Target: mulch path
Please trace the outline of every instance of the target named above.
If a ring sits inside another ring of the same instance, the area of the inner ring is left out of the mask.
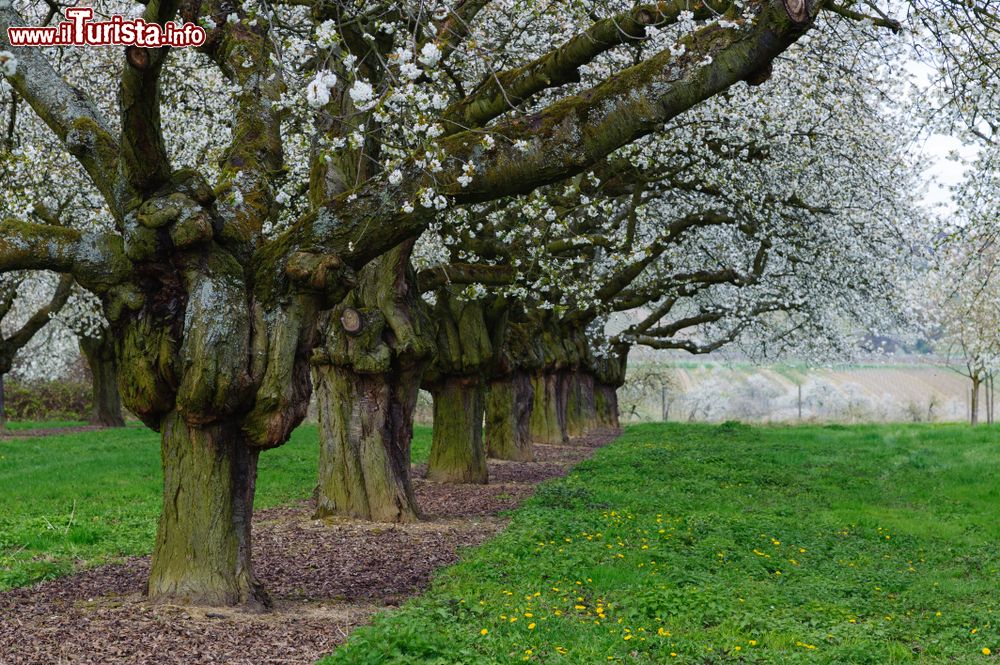
[[[105,429],[105,427],[97,425],[85,425],[81,426],[73,426],[53,428],[25,429],[5,429],[0,432],[0,439],[21,439],[45,437],[66,434],[95,431]]]
[[[537,445],[537,462],[489,462],[491,485],[448,485],[415,480],[415,492],[427,520],[413,525],[387,525],[340,519],[329,521],[313,521],[311,501],[262,511],[254,516],[254,566],[276,606],[267,614],[228,609],[152,605],[141,596],[149,566],[149,557],[135,558],[27,588],[0,593],[0,665],[148,663],[157,665],[311,663],[343,642],[354,628],[367,622],[376,611],[397,605],[426,588],[436,570],[456,561],[462,548],[480,544],[504,528],[506,520],[497,514],[518,506],[541,481],[565,474],[572,465],[591,456],[593,449],[616,438],[612,432],[585,437],[563,446]]]

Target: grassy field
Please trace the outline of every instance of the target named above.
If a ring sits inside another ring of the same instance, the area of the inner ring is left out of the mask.
[[[134,428],[78,433],[23,440],[0,441],[0,590],[48,579],[124,556],[150,553],[154,542],[162,488],[158,434],[142,428]],[[318,460],[317,427],[307,425],[297,429],[288,445],[261,454],[255,506],[264,508],[308,497],[315,486]],[[425,461],[430,449],[430,429],[417,428],[413,449],[416,461]],[[61,426],[53,423],[33,423],[21,428],[15,422],[10,429]]]
[[[748,363],[690,361],[630,363],[630,377],[620,392],[623,413],[628,423],[664,420],[664,406],[670,421],[720,423],[727,420],[762,423],[811,424],[913,423],[918,422],[964,422],[968,420],[969,381],[954,370],[938,364],[866,364],[813,367],[799,364],[752,365]],[[985,413],[986,396],[982,393],[980,406]]]
[[[637,426],[564,479],[544,485],[514,516],[509,529],[440,574],[429,592],[359,630],[324,664],[441,663],[838,663],[994,663],[1000,650],[1000,546],[1000,429],[934,425],[770,428],[670,424]]]

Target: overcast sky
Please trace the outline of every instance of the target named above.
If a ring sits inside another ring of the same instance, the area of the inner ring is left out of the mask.
[[[942,205],[948,209],[952,208],[951,200],[950,187],[960,182],[964,171],[962,164],[948,158],[949,154],[956,151],[964,158],[971,158],[976,151],[970,146],[964,145],[954,137],[940,134],[935,134],[926,139],[922,148],[928,159],[924,174],[926,179],[927,187],[923,200],[928,207],[932,208]]]

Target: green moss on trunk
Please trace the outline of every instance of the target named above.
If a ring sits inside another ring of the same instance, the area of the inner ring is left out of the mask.
[[[316,369],[314,374],[318,399],[320,428],[320,454],[317,516],[342,515],[381,522],[412,522],[420,519],[410,477],[410,445],[414,410],[419,389],[420,370],[411,370],[401,374],[358,374],[341,367],[324,366]]]
[[[565,422],[567,435],[572,438],[586,435],[597,427],[597,417],[596,413],[593,376],[582,370],[566,371],[560,375],[560,379],[563,383],[563,390],[565,395],[566,409]]]
[[[484,484],[488,482],[488,475],[483,437],[483,423],[485,407],[485,389],[482,381],[475,377],[447,377],[432,387],[434,420],[432,445],[427,475],[428,479],[439,482]]]
[[[619,410],[618,406],[617,389],[613,386],[596,381],[594,390],[595,402],[595,407],[598,426],[603,429],[620,430]]]
[[[558,378],[555,374],[544,372],[532,375],[533,391],[533,404],[530,417],[530,436],[535,443],[550,444],[560,444],[564,442],[563,412],[559,410],[560,402],[558,394]]]
[[[244,606],[259,608],[269,605],[269,599],[255,578],[250,559],[251,529],[258,451],[248,446],[238,428],[232,425],[192,426],[175,410],[162,420],[161,449],[164,480],[163,506],[148,584],[148,595],[154,602],[185,603],[213,606]]]
[[[414,413],[421,380],[433,349],[432,327],[425,306],[414,286],[415,276],[409,261],[413,243],[406,242],[364,268],[357,286],[342,305],[332,310],[321,323],[323,343],[313,355],[315,386],[320,418],[320,458],[318,496],[318,516],[341,515],[384,522],[411,522],[420,518],[413,492],[410,475],[410,446]],[[345,315],[353,322],[350,332],[343,322]]]
[[[584,418],[581,393],[582,389],[578,373],[574,371],[566,371],[559,374],[560,388],[565,400],[565,414],[564,419],[566,436],[570,438],[581,436],[586,433],[586,425]]]
[[[492,381],[489,387],[486,404],[485,440],[488,458],[515,461],[535,461],[535,456],[530,433],[530,417],[534,393],[530,377],[525,372],[517,372],[510,376]]]

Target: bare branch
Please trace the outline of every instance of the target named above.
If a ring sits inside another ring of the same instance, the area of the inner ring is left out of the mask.
[[[418,276],[419,291],[427,292],[448,284],[480,284],[496,286],[512,284],[516,273],[511,266],[499,265],[493,266],[462,263],[457,263],[444,266],[439,266],[419,271]]]
[[[63,274],[60,279],[54,294],[48,303],[33,314],[19,329],[4,340],[4,344],[10,352],[15,353],[28,344],[38,331],[42,328],[51,320],[52,316],[60,311],[67,301],[71,293],[75,281],[71,274]]]

